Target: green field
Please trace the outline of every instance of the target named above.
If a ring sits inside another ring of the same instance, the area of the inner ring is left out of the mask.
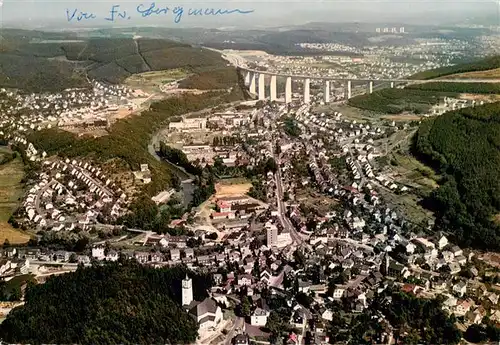
[[[13,228],[8,222],[9,218],[15,210],[19,203],[19,199],[23,193],[23,188],[21,181],[24,175],[24,169],[22,161],[20,157],[18,157],[13,160],[5,164],[0,165],[0,244],[2,244],[6,238],[12,244],[26,243],[29,240],[30,236]],[[5,148],[0,148],[0,154],[11,154],[12,152]]]
[[[159,71],[153,71],[136,74],[132,75],[125,80],[124,83],[132,87],[140,88],[145,90],[150,89],[158,91],[160,86],[174,81],[179,80],[184,78],[190,74],[189,72],[180,68],[176,68],[178,69],[174,69]]]
[[[233,185],[250,183],[250,181],[246,178],[242,177],[240,178],[223,178],[217,181],[221,184],[224,185]]]

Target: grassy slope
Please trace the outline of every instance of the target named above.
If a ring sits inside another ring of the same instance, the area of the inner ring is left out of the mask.
[[[500,94],[500,83],[446,83],[437,81],[435,82],[431,82],[420,84],[410,85],[405,88],[408,89],[441,92],[471,93],[478,94]]]
[[[24,174],[22,161],[20,157],[0,166],[0,244],[3,244],[6,238],[12,244],[26,243],[30,237],[26,234],[13,228],[7,221],[18,204],[18,200],[22,195],[23,191],[21,181]],[[5,149],[1,149],[0,152],[9,152]]]

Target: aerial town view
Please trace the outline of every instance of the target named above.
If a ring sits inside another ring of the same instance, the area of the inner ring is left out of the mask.
[[[50,20],[42,25],[8,11],[9,1],[0,10],[0,133],[0,344],[122,344],[271,345],[354,344],[499,344],[500,338],[500,27],[498,5],[471,10],[455,9],[443,18],[415,7],[416,13],[375,18],[369,5],[360,12],[364,20],[337,19],[279,23],[264,18],[259,24],[241,20],[260,11],[210,10],[214,26],[185,8],[185,27],[88,22],[98,15],[81,11],[76,27]],[[167,8],[156,8],[146,15],[167,13]],[[234,26],[221,23],[232,18]]]

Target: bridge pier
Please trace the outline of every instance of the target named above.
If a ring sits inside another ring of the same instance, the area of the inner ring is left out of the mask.
[[[251,72],[246,72],[245,77],[245,85],[249,85],[250,83],[251,76]]]
[[[286,77],[285,92],[285,103],[291,103],[292,99],[292,81],[291,77]]]
[[[324,101],[325,103],[329,103],[330,101],[330,82],[329,80],[325,80],[324,83]]]
[[[305,79],[304,80],[304,99],[304,103],[310,103],[310,80],[311,79],[307,78]]]
[[[272,75],[271,77],[270,88],[270,100],[272,101],[276,101],[277,97],[277,79],[276,75]]]
[[[261,73],[260,75],[259,73],[258,86],[258,99],[261,100],[265,100],[265,75]]]
[[[373,81],[369,81],[368,86],[368,90],[369,94],[372,94],[373,92]]]
[[[351,98],[352,94],[351,84],[352,84],[351,80],[348,80],[346,84],[346,94],[345,96],[347,100]]]
[[[255,73],[251,73],[249,79],[250,77],[250,81],[249,90],[251,94],[255,94],[256,92],[256,77]]]

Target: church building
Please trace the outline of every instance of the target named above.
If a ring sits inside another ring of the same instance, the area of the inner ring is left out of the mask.
[[[211,298],[207,298],[200,302],[193,299],[192,283],[192,279],[187,276],[182,282],[182,306],[198,323],[200,329],[204,329],[215,328],[223,319],[223,314],[221,308],[217,304],[215,300]]]

